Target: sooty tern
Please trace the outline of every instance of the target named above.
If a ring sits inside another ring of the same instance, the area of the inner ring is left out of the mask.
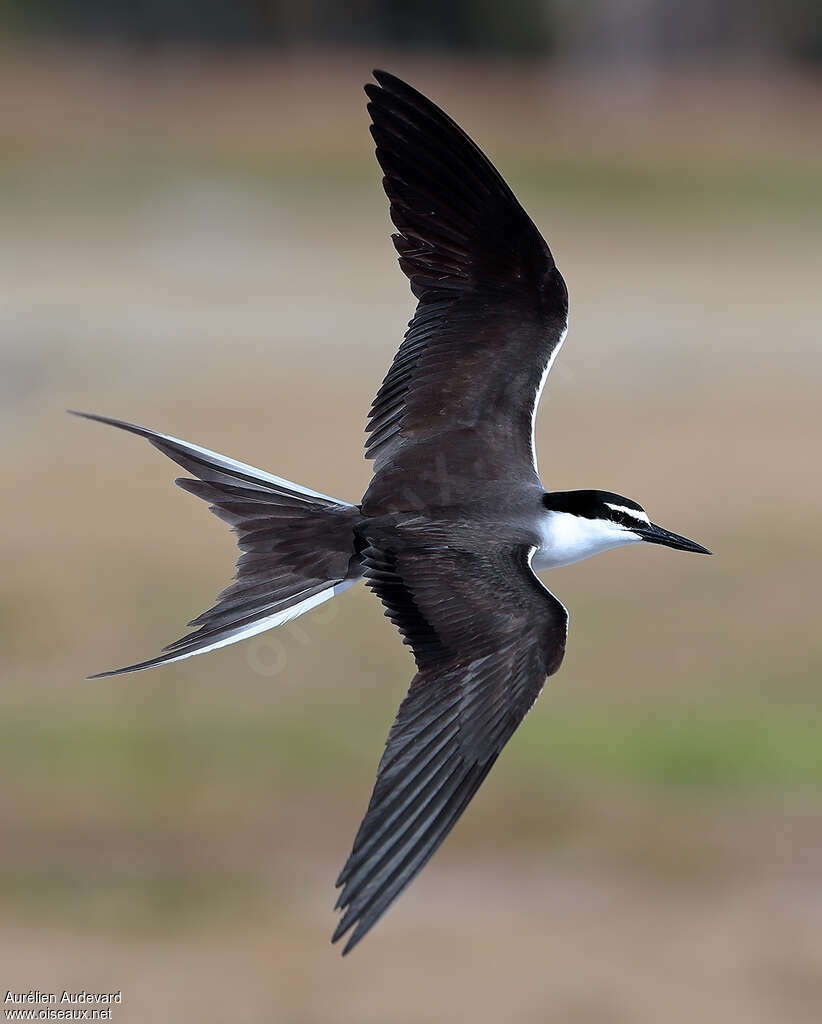
[[[567,287],[544,240],[492,163],[450,117],[415,89],[381,70],[366,87],[372,133],[394,224],[393,240],[419,305],[368,416],[366,456],[374,461],[374,474],[360,505],[349,504],[171,436],[106,417],[82,414],[144,437],[192,475],[176,481],[234,529],[241,550],[234,582],[220,594],[215,605],[188,624],[195,628],[155,658],[118,670],[128,672],[173,662],[245,639],[295,618],[364,578],[413,652],[418,669],[389,734],[371,800],[339,880],[341,917],[333,940],[350,932],[345,952],[360,940],[418,873],[448,834],[565,654],[568,612],[532,571],[567,564],[610,548],[643,542],[707,554],[705,547],[653,524],[637,502],[603,490],[546,492],[536,472],[533,425],[540,393],[567,331]]]

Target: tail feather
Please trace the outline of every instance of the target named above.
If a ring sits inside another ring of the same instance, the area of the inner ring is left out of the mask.
[[[354,531],[361,515],[358,508],[196,445],[125,422],[92,414],[74,414],[143,436],[197,479],[182,478],[175,481],[181,488],[210,503],[210,510],[234,529],[241,552],[234,581],[218,595],[215,605],[189,622],[195,629],[167,646],[160,656],[119,669],[97,674],[93,679],[167,664],[243,640],[284,623],[322,603],[361,578]]]
[[[285,608],[281,612],[259,619],[253,619],[232,629],[226,629],[212,635],[202,636],[198,633],[192,633],[171,645],[167,652],[151,659],[113,670],[92,674],[87,678],[94,679],[130,673],[173,663],[199,654],[206,653],[251,637],[292,620],[329,599],[345,587],[344,583],[338,586],[333,586],[317,593],[303,601]]]
[[[174,461],[201,480],[222,484],[233,484],[242,483],[254,490],[267,491],[271,494],[280,494],[288,499],[312,502],[325,502],[332,506],[354,507],[347,503],[291,482],[282,478],[202,447],[128,422],[100,415],[73,410],[68,410],[70,414],[115,427],[143,437]]]

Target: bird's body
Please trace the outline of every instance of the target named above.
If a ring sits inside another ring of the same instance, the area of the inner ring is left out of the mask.
[[[163,655],[118,671],[131,671],[176,661],[236,642],[287,621],[365,579],[413,652],[418,669],[388,738],[371,801],[339,881],[342,915],[334,939],[352,930],[345,951],[358,942],[429,859],[457,820],[565,653],[568,612],[532,571],[564,565],[612,547],[646,541],[698,552],[705,548],[653,525],[637,502],[606,491],[545,491],[537,471],[533,428],[539,397],[567,331],[568,293],[548,247],[497,171],[465,133],[428,99],[391,75],[376,71],[377,84],[367,86],[374,139],[395,226],[394,242],[418,305],[402,344],[371,408],[366,449],[375,471],[360,505],[337,500],[176,438],[105,417],[89,416],[144,436],[193,476],[177,481],[234,528],[241,551],[235,580]]]

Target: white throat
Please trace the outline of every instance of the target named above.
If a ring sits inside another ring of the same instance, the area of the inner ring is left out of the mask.
[[[603,519],[589,519],[569,513],[546,510],[540,521],[541,543],[533,558],[534,569],[552,568],[569,564],[615,547],[639,542],[643,539],[631,530]]]

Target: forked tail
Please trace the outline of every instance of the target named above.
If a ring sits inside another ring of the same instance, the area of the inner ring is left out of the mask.
[[[183,489],[209,502],[211,511],[233,528],[241,551],[233,583],[220,593],[214,606],[188,623],[196,629],[166,647],[158,657],[116,670],[100,673],[92,678],[131,672],[177,661],[243,640],[290,620],[319,605],[361,578],[360,561],[356,548],[355,528],[361,517],[358,507],[303,487],[263,471],[179,439],[112,418],[75,411],[77,415],[143,436],[196,479],[182,478],[175,481]]]

